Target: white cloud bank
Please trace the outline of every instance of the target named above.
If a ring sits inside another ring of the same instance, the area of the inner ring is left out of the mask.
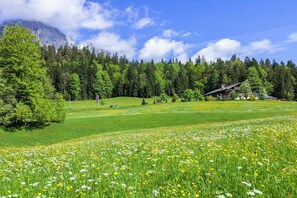
[[[189,47],[190,46],[182,42],[168,39],[166,38],[154,37],[150,39],[144,44],[144,46],[139,52],[139,58],[145,60],[145,61],[149,61],[153,58],[156,62],[157,61],[161,60],[162,58],[166,59],[168,55],[172,54],[173,58],[177,58],[181,61],[184,62],[186,61],[188,57],[187,55],[187,51]]]
[[[111,53],[116,53],[116,52],[120,55],[125,55],[129,59],[133,59],[135,56],[136,39],[133,37],[129,39],[123,39],[118,35],[114,33],[106,32],[102,32],[97,35],[92,37],[91,39],[84,41],[84,43],[92,43],[93,46],[97,49],[102,49]]]
[[[224,60],[230,59],[230,57],[234,54],[238,55],[238,56],[243,58],[246,56],[250,56],[267,53],[273,53],[281,49],[274,45],[273,45],[270,40],[266,39],[261,40],[252,42],[246,45],[242,45],[239,41],[230,39],[229,38],[225,38],[213,43],[213,42],[208,44],[208,46],[200,50],[194,55],[192,57],[193,60],[200,56],[200,57],[204,56],[205,59],[209,61],[214,61],[218,58],[220,58]]]
[[[114,23],[111,18],[112,14],[109,10],[103,8],[101,4],[95,2],[83,0],[0,0],[0,23],[5,20],[18,19],[33,20],[40,21],[58,28],[68,34],[78,30],[78,29],[82,28],[98,30],[103,30],[114,26]]]

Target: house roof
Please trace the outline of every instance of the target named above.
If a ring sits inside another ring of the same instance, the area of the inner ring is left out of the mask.
[[[237,86],[240,85],[241,85],[241,83],[238,83],[234,84],[221,88],[214,90],[205,94],[205,96],[217,93],[227,90],[232,89],[232,88]]]

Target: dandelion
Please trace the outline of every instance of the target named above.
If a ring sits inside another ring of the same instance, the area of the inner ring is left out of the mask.
[[[119,173],[115,171],[114,174],[114,176],[117,176]]]

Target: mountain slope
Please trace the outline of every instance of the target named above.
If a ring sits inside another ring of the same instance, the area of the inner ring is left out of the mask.
[[[74,43],[71,39],[56,28],[52,27],[41,22],[34,21],[16,20],[12,20],[8,21],[4,21],[0,28],[0,32],[2,32],[5,26],[9,26],[17,24],[18,25],[32,30],[34,34],[38,36],[41,40],[41,44],[46,45],[53,45],[57,48],[61,46],[62,45],[74,45]]]

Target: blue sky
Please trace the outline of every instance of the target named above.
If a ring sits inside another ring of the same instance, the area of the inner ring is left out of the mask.
[[[204,57],[208,60],[214,60],[219,57],[229,59],[231,55],[235,53],[243,59],[247,56],[258,58],[267,58],[286,61],[291,59],[297,63],[297,14],[295,10],[297,6],[296,0],[207,0],[166,0],[133,0],[110,0],[106,1],[94,0],[15,0],[0,0],[0,21],[19,18],[41,21],[58,28],[74,39],[77,44],[85,44],[90,43],[97,48],[112,52],[117,52],[121,55],[125,54],[130,59],[154,60],[177,58],[183,61],[190,57],[194,59],[199,55]]]

